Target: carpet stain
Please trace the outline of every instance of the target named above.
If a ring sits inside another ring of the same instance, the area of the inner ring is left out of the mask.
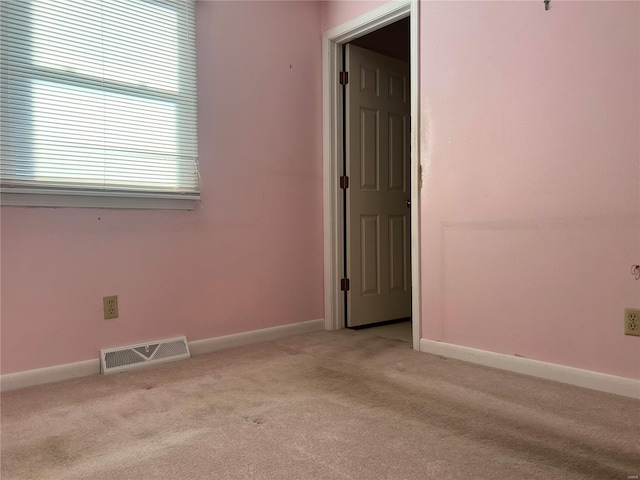
[[[66,464],[72,460],[70,453],[66,450],[60,437],[48,437],[43,441],[41,445],[36,446],[36,448],[31,451],[30,455],[37,455],[39,451],[44,458],[46,462],[52,465],[57,466]]]
[[[264,421],[262,418],[256,417],[243,417],[245,420],[246,421],[251,424],[256,426],[261,425],[265,422]]]
[[[69,452],[65,445],[65,441],[63,437],[59,436],[50,436],[18,447],[3,448],[2,463],[2,478],[23,478],[15,476],[20,472],[24,470],[29,475],[25,478],[42,478],[40,473],[56,468],[68,466],[73,462],[76,456]],[[15,461],[10,462],[6,462],[6,458],[11,458]]]
[[[138,440],[145,440],[153,437],[155,432],[151,431],[143,431],[134,434],[134,438]]]

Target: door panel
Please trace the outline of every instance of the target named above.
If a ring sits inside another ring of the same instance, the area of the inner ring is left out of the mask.
[[[351,45],[347,45],[346,58],[350,79],[346,89],[346,173],[350,178],[350,186],[347,190],[346,216],[347,274],[351,281],[351,287],[347,297],[347,326],[358,326],[411,316],[410,255],[410,209],[406,207],[410,196],[409,114],[410,110],[408,63]]]
[[[407,288],[407,251],[405,247],[407,242],[406,216],[397,216],[389,215],[390,263],[390,269],[389,273],[390,289],[391,292],[404,292]]]
[[[379,162],[379,151],[378,132],[379,128],[378,113],[376,110],[365,108],[360,109],[360,141],[361,145],[360,154],[361,172],[360,176],[361,180],[360,184],[362,190],[378,190]]]
[[[406,142],[408,135],[406,128],[406,117],[401,115],[393,113],[389,115],[389,128],[388,132],[389,140],[389,191],[399,191],[404,193],[406,191],[407,163],[409,161]]]
[[[379,295],[379,273],[379,215],[361,215],[360,251],[361,255],[361,275],[362,295]]]

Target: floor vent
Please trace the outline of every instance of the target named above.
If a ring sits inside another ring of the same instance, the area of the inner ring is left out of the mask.
[[[101,370],[103,374],[107,374],[119,372],[152,364],[164,363],[191,357],[187,342],[186,337],[178,337],[144,344],[140,344],[100,350]]]

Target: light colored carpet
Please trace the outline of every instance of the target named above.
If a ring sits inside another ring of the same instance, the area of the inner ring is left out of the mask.
[[[380,479],[543,479],[582,480],[625,479],[640,473],[640,402],[634,400],[478,366],[413,351],[405,343],[359,331],[346,330],[299,335],[274,342],[205,355],[185,361],[109,376],[95,376],[2,394],[2,479]]]
[[[410,320],[401,322],[366,328],[368,329],[363,329],[368,333],[382,337],[394,339],[406,342],[412,344],[412,325]]]

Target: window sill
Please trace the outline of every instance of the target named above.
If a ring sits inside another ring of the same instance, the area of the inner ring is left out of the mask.
[[[4,189],[0,194],[0,206],[6,206],[23,207],[78,208],[121,209],[131,209],[194,210],[200,201],[199,194],[180,195],[164,194],[137,193],[89,192],[57,191],[59,192],[36,193],[26,190],[10,190]]]

